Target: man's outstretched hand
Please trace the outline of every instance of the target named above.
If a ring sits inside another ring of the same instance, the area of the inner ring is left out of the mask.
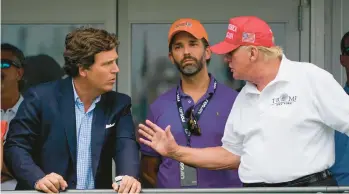
[[[146,120],[146,125],[142,124],[139,124],[139,129],[138,131],[141,137],[140,137],[139,141],[144,144],[150,147],[156,151],[161,155],[167,157],[174,157],[179,148],[179,146],[176,142],[172,134],[170,128],[172,127],[168,126],[167,126],[165,130],[164,130],[155,124],[148,120]]]

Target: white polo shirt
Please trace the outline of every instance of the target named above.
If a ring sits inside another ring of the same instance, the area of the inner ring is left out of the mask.
[[[290,181],[307,175],[325,170],[332,166],[334,162],[334,128],[349,135],[349,98],[343,89],[330,73],[312,64],[292,61],[283,56],[278,73],[275,79],[266,86],[261,93],[252,83],[247,83],[236,99],[227,121],[224,135],[222,139],[223,147],[234,154],[242,156],[239,168],[239,175],[242,182],[247,183],[265,182],[270,183],[277,183]]]

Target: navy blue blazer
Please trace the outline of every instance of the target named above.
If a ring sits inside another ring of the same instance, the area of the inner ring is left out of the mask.
[[[35,182],[51,172],[61,175],[68,182],[68,188],[76,188],[77,143],[76,130],[74,94],[72,84],[72,78],[68,78],[39,85],[29,89],[24,96],[24,100],[20,106],[15,118],[10,122],[10,127],[4,148],[5,161],[11,171],[18,182],[16,190],[24,190],[34,189]],[[111,91],[102,95],[100,100],[96,105],[93,114],[91,147],[92,169],[95,182],[95,189],[101,189],[112,188],[112,158],[114,159],[116,167],[116,175],[127,175],[138,178],[139,174],[139,145],[136,140],[135,135],[135,128],[130,110],[131,104],[131,98],[124,94]],[[113,125],[115,123],[114,127],[106,128]]]

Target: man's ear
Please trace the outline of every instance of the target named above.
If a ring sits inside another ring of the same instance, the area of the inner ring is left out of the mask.
[[[24,69],[22,68],[18,68],[17,73],[17,81],[22,80],[24,73]]]
[[[168,56],[171,61],[173,65],[174,63],[174,61],[173,57],[172,52],[170,52],[169,51]]]
[[[250,61],[256,61],[260,53],[257,47],[253,46],[251,46],[250,55]]]
[[[79,71],[79,75],[82,77],[86,77],[87,75],[87,71],[86,73],[87,69],[84,68],[80,65],[78,65]]]
[[[208,45],[205,49],[205,59],[207,60],[211,58],[212,52],[209,46]]]

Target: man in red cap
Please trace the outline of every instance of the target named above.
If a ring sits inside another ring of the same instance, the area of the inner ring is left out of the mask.
[[[224,41],[210,48],[214,53],[223,54],[230,67],[235,79],[246,80],[246,84],[237,97],[226,124],[221,146],[200,149],[196,149],[180,146],[175,141],[170,130],[171,126],[167,126],[165,131],[150,121],[146,121],[146,125],[140,124],[140,133],[147,139],[140,139],[141,143],[148,145],[161,154],[192,166],[211,169],[239,169],[239,176],[245,187],[337,186],[337,182],[332,176],[328,169],[334,162],[334,129],[349,135],[349,129],[348,119],[349,113],[349,98],[337,81],[329,73],[313,64],[308,63],[291,61],[284,55],[281,48],[274,45],[273,34],[270,28],[266,22],[254,16],[242,16],[230,19],[227,32]]]

